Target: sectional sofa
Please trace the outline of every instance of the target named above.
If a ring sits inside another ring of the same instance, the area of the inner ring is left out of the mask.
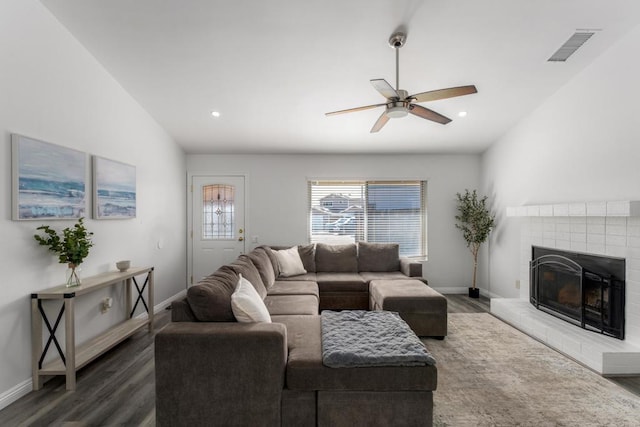
[[[156,416],[158,425],[366,426],[377,425],[432,426],[433,392],[437,385],[437,369],[434,365],[331,368],[323,365],[320,310],[340,310],[385,309],[384,306],[406,307],[414,330],[424,331],[420,335],[446,336],[446,300],[421,279],[421,265],[399,257],[397,245],[360,243],[345,245],[307,245],[290,248],[276,247],[259,247],[226,265],[188,289],[187,298],[172,303],[172,322],[156,336],[155,351],[156,388]],[[238,323],[232,297],[241,276],[248,281],[267,307],[269,322]],[[282,254],[297,255],[299,262],[292,267]],[[377,285],[378,291],[371,293],[369,287]],[[413,304],[412,295],[422,303]]]

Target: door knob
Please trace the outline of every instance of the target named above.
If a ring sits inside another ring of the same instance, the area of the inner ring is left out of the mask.
[[[239,237],[238,240],[239,241],[241,242],[245,240],[244,239],[243,237]]]

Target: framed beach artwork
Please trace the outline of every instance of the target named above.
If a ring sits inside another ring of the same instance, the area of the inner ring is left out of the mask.
[[[93,201],[93,211],[95,219],[127,219],[136,217],[136,170],[135,166],[96,156],[93,156],[93,182],[94,186]]]
[[[87,155],[83,152],[16,134],[12,134],[12,220],[68,219],[85,217],[86,205],[85,195],[86,183],[86,171]]]

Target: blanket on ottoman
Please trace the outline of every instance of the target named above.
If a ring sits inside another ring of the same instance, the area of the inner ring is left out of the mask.
[[[332,368],[355,367],[388,366],[414,366],[435,365],[435,360],[412,330],[400,317],[398,313],[386,311],[362,311],[358,310],[337,312],[324,310],[321,315],[322,319],[322,338],[323,364]]]

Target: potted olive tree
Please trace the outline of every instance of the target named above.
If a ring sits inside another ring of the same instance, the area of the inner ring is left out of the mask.
[[[479,298],[479,289],[476,288],[476,282],[478,259],[478,255],[480,247],[487,239],[495,223],[495,217],[491,214],[486,206],[487,196],[479,198],[475,189],[471,193],[467,188],[464,194],[457,193],[457,209],[458,215],[454,216],[457,221],[456,227],[462,231],[464,239],[473,257],[474,266],[473,268],[472,285],[469,289],[469,297],[475,298]]]
[[[66,287],[79,286],[81,283],[78,271],[80,265],[89,254],[89,250],[93,245],[91,239],[93,232],[88,232],[83,223],[84,218],[80,218],[74,226],[65,228],[60,235],[49,226],[44,225],[37,228],[45,233],[44,237],[40,235],[34,235],[35,240],[41,245],[47,246],[49,250],[57,254],[60,263],[64,263],[68,264]]]

